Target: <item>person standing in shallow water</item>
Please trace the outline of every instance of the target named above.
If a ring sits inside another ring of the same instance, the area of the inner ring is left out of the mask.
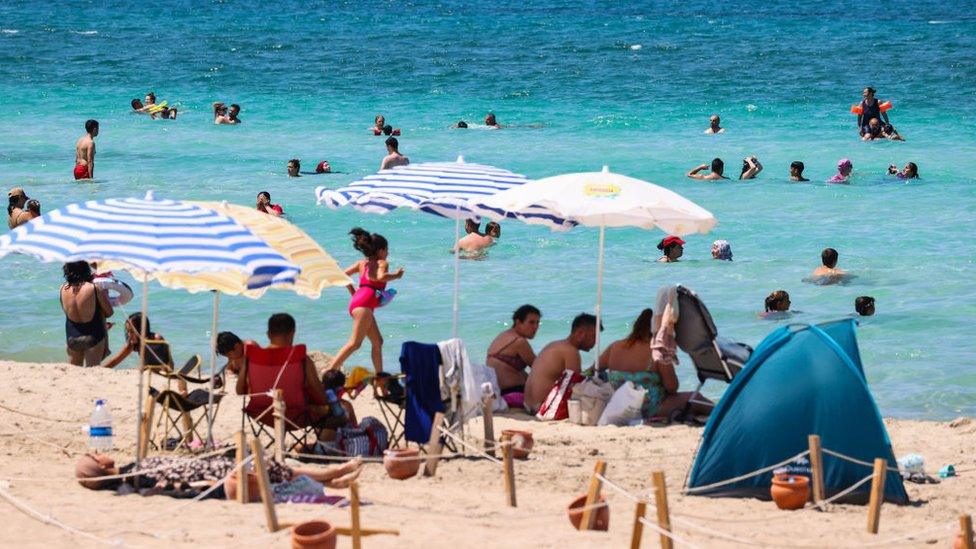
[[[76,163],[73,173],[75,180],[94,179],[94,173],[95,147],[94,138],[99,134],[99,122],[93,119],[88,119],[85,124],[86,135],[78,139],[76,143]]]
[[[683,246],[686,242],[678,236],[669,236],[660,241],[657,247],[664,254],[658,260],[658,262],[677,262],[683,254]]]
[[[388,154],[381,163],[380,170],[389,169],[398,166],[409,165],[409,158],[400,153],[398,149],[398,140],[394,137],[389,137],[385,142]]]
[[[720,119],[719,115],[712,115],[710,118],[710,124],[709,128],[704,131],[705,134],[720,134],[725,132],[725,128],[720,127]]]
[[[803,176],[803,172],[805,168],[804,162],[799,161],[793,161],[790,165],[790,180],[794,182],[807,182],[810,180]]]
[[[729,178],[724,176],[724,162],[719,158],[714,158],[711,162],[711,164],[702,164],[691,170],[686,174],[687,177],[699,180],[724,180]],[[699,172],[710,168],[711,173],[704,175]]]
[[[371,233],[357,226],[350,231],[354,248],[366,256],[345,270],[347,275],[352,275],[358,272],[360,276],[358,290],[351,285],[347,287],[352,295],[348,309],[350,315],[354,320],[349,340],[337,353],[328,369],[337,371],[352,353],[360,348],[364,339],[369,338],[371,345],[371,357],[376,374],[383,372],[382,351],[383,339],[375,318],[375,309],[385,305],[386,284],[390,281],[402,278],[404,271],[403,266],[393,272],[389,272],[388,258],[388,242],[382,235]]]

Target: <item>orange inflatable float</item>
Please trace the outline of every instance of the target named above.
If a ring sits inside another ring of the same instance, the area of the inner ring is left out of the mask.
[[[891,101],[885,101],[879,105],[880,112],[886,112],[892,108],[893,108]],[[852,114],[859,115],[863,113],[862,105],[858,104],[856,105],[852,105],[850,111]]]

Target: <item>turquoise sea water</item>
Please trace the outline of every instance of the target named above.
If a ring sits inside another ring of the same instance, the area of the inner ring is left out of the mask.
[[[401,148],[414,162],[465,158],[540,177],[566,172],[610,169],[670,187],[712,211],[720,222],[712,234],[689,237],[682,263],[656,264],[659,231],[608,230],[604,313],[608,339],[623,336],[641,308],[650,305],[659,284],[681,282],[703,295],[724,335],[754,344],[779,324],[755,318],[770,290],[787,289],[803,323],[850,314],[856,295],[876,296],[878,315],[865,321],[858,335],[870,385],[885,416],[936,418],[976,413],[976,289],[976,215],[974,118],[969,113],[976,88],[976,24],[971,3],[887,2],[874,8],[837,3],[754,2],[660,2],[650,6],[542,1],[531,3],[348,2],[315,8],[300,2],[175,2],[150,8],[126,3],[2,3],[0,15],[0,183],[23,187],[49,209],[82,200],[144,195],[252,203],[262,189],[345,266],[357,258],[345,235],[356,224],[385,234],[391,242],[391,261],[408,269],[395,303],[379,312],[387,366],[394,369],[402,340],[436,341],[450,335],[453,222],[408,210],[380,216],[315,207],[312,190],[319,184],[339,186],[376,170],[385,147],[366,130],[377,112],[402,129]],[[545,312],[536,347],[566,334],[571,317],[594,306],[597,232],[587,228],[561,234],[509,222],[487,261],[464,263],[461,335],[477,358],[519,303],[532,302]],[[0,359],[47,361],[63,360],[63,317],[56,298],[61,266],[13,256],[0,260]],[[297,316],[301,341],[333,353],[349,335],[348,294],[340,287],[313,301],[274,291],[259,301],[225,297],[220,328],[261,339],[268,314],[285,310]],[[184,353],[207,353],[211,300],[207,294],[193,295],[151,286],[151,323]],[[867,84],[896,105],[890,116],[908,142],[860,143],[849,110]],[[687,180],[684,171],[719,155],[736,174],[742,156],[755,153],[767,168],[755,181],[709,184]],[[101,121],[95,183],[72,181],[73,147],[88,117]],[[840,266],[859,276],[847,286],[821,287],[802,283],[827,245],[840,250]],[[153,121],[129,113],[128,101],[149,91],[183,108],[177,121]],[[343,174],[287,179],[283,167],[290,157],[300,157],[306,170],[325,158]],[[216,127],[211,124],[210,101],[240,102],[244,125]],[[490,110],[511,127],[498,131],[448,129],[458,118],[477,123]],[[842,156],[854,160],[853,186],[821,185]],[[886,166],[917,161],[923,179],[907,184],[884,177]],[[718,237],[732,242],[734,263],[711,261],[708,246]],[[813,184],[790,184],[786,173],[790,160],[803,160]],[[721,114],[727,135],[702,136],[711,113]],[[687,358],[678,369],[685,386],[694,382]],[[350,363],[368,363],[368,352],[359,352]],[[112,347],[121,344],[121,330],[113,329]]]

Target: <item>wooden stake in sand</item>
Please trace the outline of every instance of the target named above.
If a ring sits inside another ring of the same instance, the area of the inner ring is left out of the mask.
[[[883,502],[887,460],[878,457],[874,462],[869,504],[869,510],[867,528],[868,533],[878,534],[881,508]]]
[[[598,503],[600,494],[602,487],[602,482],[599,477],[604,475],[606,470],[606,463],[601,460],[597,460],[590,481],[585,502],[580,524],[580,530],[592,530],[596,520],[596,513],[593,507]]]
[[[659,527],[664,531],[671,532],[670,518],[665,477],[663,471],[655,471],[652,476],[652,480],[655,488],[655,497],[658,520]],[[664,534],[660,534],[660,544],[662,549],[673,549],[673,542],[671,538]]]
[[[258,438],[253,438],[250,442],[251,450],[254,457],[254,467],[258,479],[258,483],[264,509],[269,532],[275,532],[279,530],[279,525],[276,513],[274,501],[274,495],[271,488],[266,464],[264,456],[264,450]],[[246,484],[246,478],[243,482],[239,482],[239,484]]]
[[[275,459],[280,463],[284,463],[285,425],[285,406],[282,389],[275,389],[273,393],[273,415],[275,438],[274,451]]]
[[[503,474],[506,496],[506,500],[509,506],[513,507],[517,507],[514,470],[513,450],[511,440],[511,436],[504,434],[500,441],[503,459]]]
[[[360,503],[358,489],[358,483],[354,481],[350,486],[351,531],[352,545],[353,549],[361,549],[361,541],[360,508]]]
[[[642,519],[644,518],[646,510],[646,503],[642,498],[636,505],[632,532],[631,543],[630,545],[631,549],[640,549],[643,532],[643,524]]]
[[[483,399],[482,406],[484,429],[484,449],[485,453],[492,457],[495,457],[493,419],[493,408],[494,396],[490,395],[486,395]]]
[[[443,445],[441,441],[441,431],[444,420],[444,413],[438,412],[433,416],[430,439],[427,444],[427,452],[430,457],[426,462],[424,469],[424,476],[435,476],[440,454],[443,452]]]
[[[155,405],[155,399],[147,393],[145,400],[142,422],[140,426],[140,436],[139,445],[137,449],[137,458],[140,460],[145,458],[147,454],[151,435],[151,427],[153,420]],[[145,374],[140,370],[140,376]]]
[[[976,549],[976,545],[973,540],[974,535],[973,526],[971,515],[960,515],[960,526],[961,534],[963,537],[963,543],[962,547],[965,549]]]
[[[243,504],[249,502],[249,498],[246,466],[238,469],[236,473],[238,481],[237,486],[237,501]],[[236,444],[235,464],[239,464],[244,461],[247,457],[246,436],[244,430],[237,432],[235,436]]]
[[[813,502],[818,505],[824,498],[823,454],[822,453],[820,436],[812,434],[808,436],[809,455],[811,470],[811,478]]]

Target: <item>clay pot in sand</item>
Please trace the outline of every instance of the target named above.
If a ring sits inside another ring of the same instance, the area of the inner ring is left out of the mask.
[[[518,459],[527,459],[534,444],[533,436],[531,431],[518,430],[510,429],[502,430],[502,438],[510,437],[513,444],[512,448],[513,452],[513,458]]]
[[[256,473],[252,472],[247,472],[248,492],[248,498],[249,502],[260,502],[261,498],[258,479]],[[239,471],[235,471],[227,480],[224,485],[226,499],[231,500],[236,500],[237,496],[237,488]]]
[[[809,481],[808,477],[797,475],[790,475],[782,474],[773,476],[770,492],[772,498],[778,507],[785,510],[796,510],[804,507],[809,497]]]
[[[327,522],[319,520],[313,520],[298,524],[292,528],[291,545],[292,549],[335,549],[336,545],[336,528]]]
[[[392,449],[384,451],[384,466],[389,476],[394,479],[403,480],[417,475],[421,465],[421,459],[416,459],[421,454],[418,448],[405,448],[403,449]]]
[[[579,530],[582,519],[583,512],[582,508],[584,507],[586,499],[586,495],[582,495],[573,501],[567,508],[567,513],[571,522],[575,528]],[[593,530],[602,531],[607,531],[609,528],[610,514],[609,506],[605,505],[593,509],[592,512],[596,514]],[[601,494],[598,498],[598,503],[605,503],[605,499]]]

